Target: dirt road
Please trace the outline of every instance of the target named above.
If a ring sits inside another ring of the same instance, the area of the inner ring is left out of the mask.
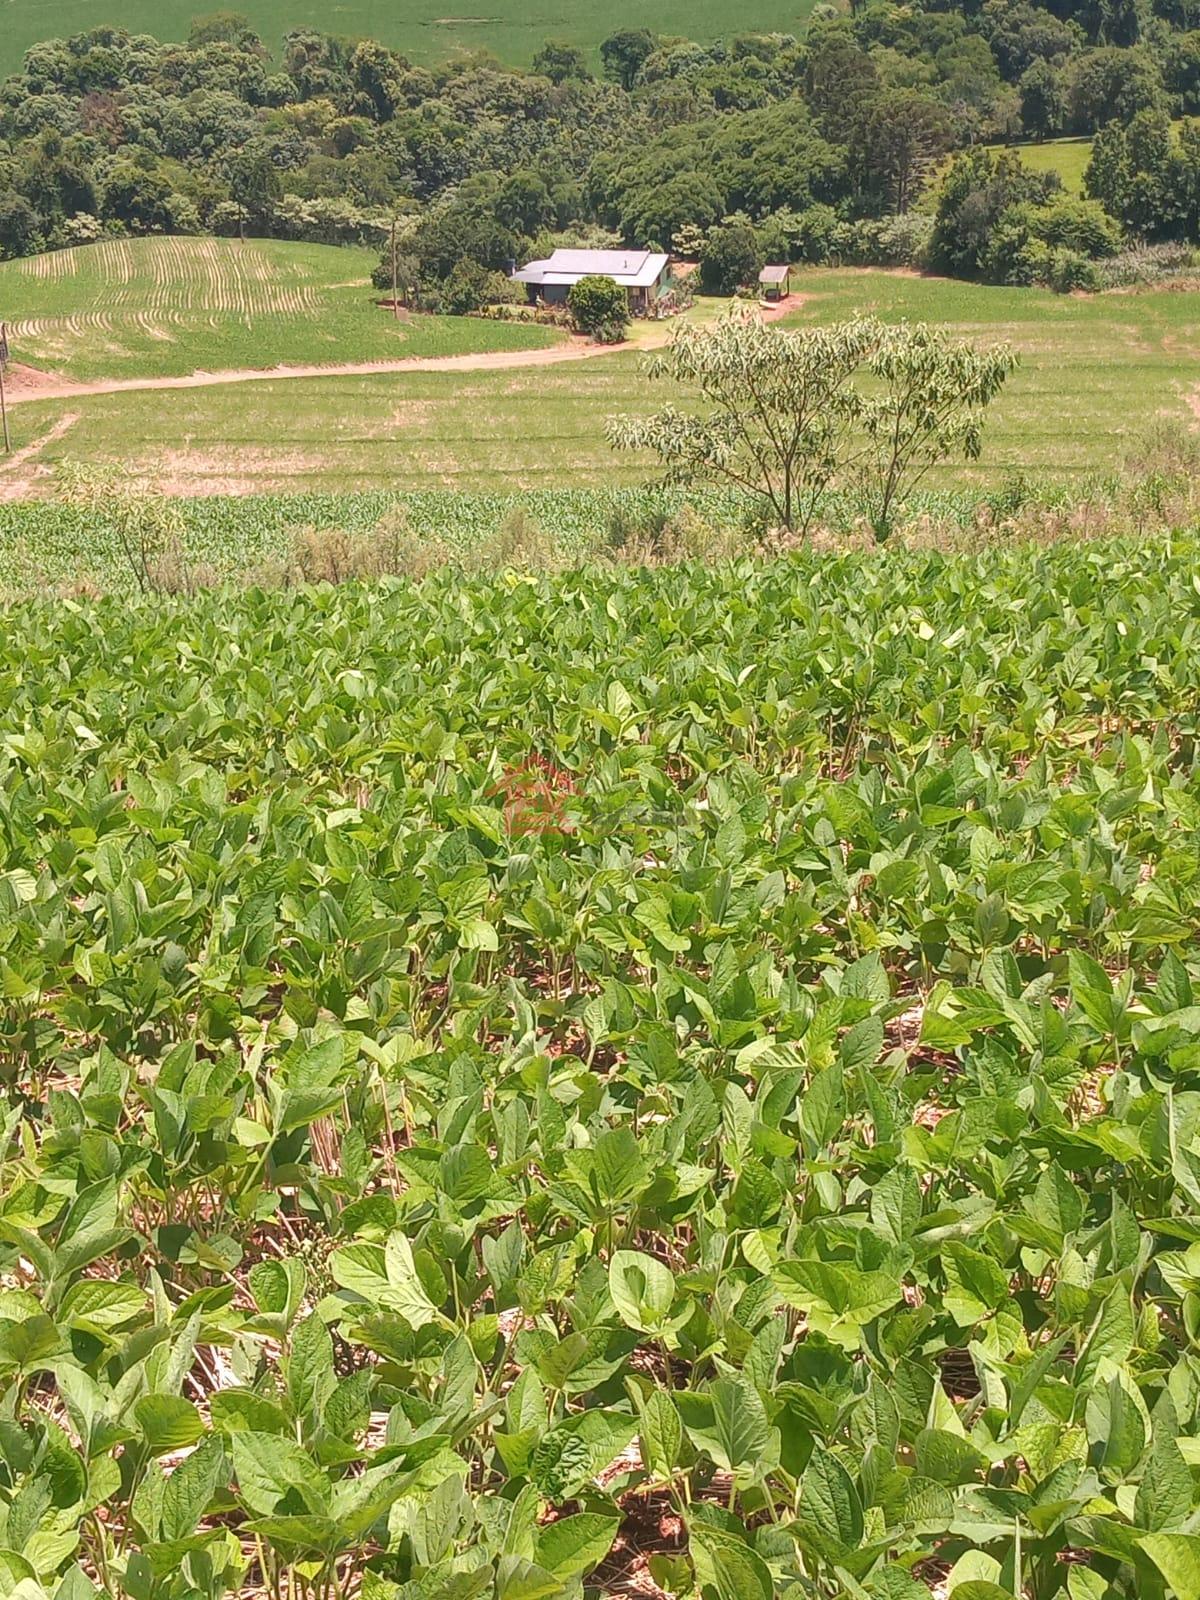
[[[14,382],[8,399],[11,405],[47,400],[66,400],[136,391],[180,390],[256,382],[413,372],[424,373],[506,370],[555,364],[610,355],[622,350],[645,349],[664,342],[668,330],[664,323],[661,337],[657,326],[634,345],[613,346],[593,345],[574,338],[564,344],[525,350],[470,353],[446,357],[402,358],[387,361],[199,371],[177,376],[77,381],[14,367]]]
[[[68,400],[138,391],[179,390],[255,382],[404,373],[446,373],[521,369],[603,357],[663,346],[671,335],[671,321],[639,325],[635,339],[617,346],[592,344],[576,337],[552,346],[524,350],[481,352],[441,357],[413,357],[373,362],[199,371],[177,376],[76,381],[28,367],[12,367],[9,405],[48,400]],[[760,308],[765,320],[774,320],[807,298],[794,294],[785,301]]]
[[[55,442],[67,432],[78,419],[77,413],[68,413],[59,418],[46,433],[6,456],[0,456],[0,503],[24,498],[34,477],[38,475],[35,459],[45,447]]]

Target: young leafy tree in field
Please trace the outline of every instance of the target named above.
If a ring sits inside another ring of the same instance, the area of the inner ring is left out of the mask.
[[[851,379],[879,337],[878,325],[864,318],[820,329],[768,330],[757,316],[734,315],[707,329],[681,324],[669,346],[650,363],[650,374],[697,393],[706,408],[700,413],[683,411],[671,404],[652,416],[610,418],[607,437],[616,449],[649,450],[659,457],[669,482],[683,484],[720,480],[744,490],[777,525],[800,533],[808,528],[821,497],[845,459],[862,401]]]
[[[980,452],[982,414],[1015,364],[1007,348],[983,351],[949,342],[943,334],[922,324],[888,327],[873,319],[857,319],[825,328],[769,329],[755,316],[731,316],[710,330],[684,324],[649,372],[699,394],[704,412],[685,412],[672,405],[647,418],[620,417],[609,420],[608,437],[614,448],[652,450],[672,483],[725,481],[747,492],[779,526],[805,533],[827,489],[837,480],[858,479],[865,488],[876,537],[886,538],[897,504],[937,462],[959,452],[974,460]]]
[[[607,343],[619,342],[629,321],[628,301],[625,290],[610,277],[602,275],[593,275],[582,278],[570,289],[567,300],[568,309],[578,329]]]
[[[882,328],[864,364],[872,382],[861,408],[861,423],[868,441],[861,472],[868,499],[870,522],[878,540],[889,535],[897,506],[936,465],[954,454],[977,460],[981,450],[983,415],[1016,365],[1017,358],[1007,346],[980,349],[949,340],[943,331],[919,323]]]

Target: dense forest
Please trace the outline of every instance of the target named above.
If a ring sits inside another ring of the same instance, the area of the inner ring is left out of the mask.
[[[1200,113],[1199,0],[985,0],[960,6],[855,4],[849,16],[819,5],[806,36],[740,35],[709,45],[627,29],[604,41],[597,75],[580,49],[549,41],[525,72],[480,55],[425,70],[380,44],[296,30],[275,56],[235,13],[199,18],[182,45],[106,28],[35,46],[0,90],[0,258],[25,255],[117,233],[235,231],[323,241],[382,243],[397,224],[405,291],[424,303],[462,310],[503,294],[506,263],[563,243],[654,245],[707,259],[711,282],[732,289],[768,257],[915,264],[994,281],[1093,286],[1101,264],[1146,243],[1190,242],[1200,231]],[[1096,135],[1083,198],[1065,194],[1058,179],[987,146],[1066,133]]]

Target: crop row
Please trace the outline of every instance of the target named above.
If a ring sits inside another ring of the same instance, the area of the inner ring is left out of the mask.
[[[924,1600],[937,1583],[962,1600],[1192,1600],[1200,1591],[1200,996],[1199,587],[1195,538],[946,556],[898,551],[634,571],[614,569],[144,600],[32,602],[8,613],[0,647],[0,1047],[9,1092],[0,1202],[0,1594],[180,1600],[242,1592],[387,1600],[553,1600],[599,1589],[735,1600]]]
[[[404,525],[417,540],[466,553],[492,539],[514,514],[532,521],[558,556],[570,560],[632,541],[641,547],[685,504],[715,527],[735,527],[747,522],[748,506],[738,495],[719,489],[691,489],[686,495],[660,485],[629,488],[528,491],[506,494],[429,491],[398,494],[385,491],[198,498],[176,501],[180,564],[218,579],[243,579],[286,560],[300,530],[338,530],[358,537]],[[93,513],[61,501],[0,503],[0,594],[34,592],[47,586],[92,586],[129,592],[137,585],[116,531]],[[1066,489],[1012,482],[982,500],[977,493],[941,492],[918,495],[908,509],[913,518],[927,514],[945,523],[970,525],[982,505],[1001,517],[1033,495],[1050,506],[1067,500]],[[853,528],[862,510],[853,497],[830,494],[821,517],[838,531]],[[1102,496],[1113,486],[1097,483],[1093,488]]]

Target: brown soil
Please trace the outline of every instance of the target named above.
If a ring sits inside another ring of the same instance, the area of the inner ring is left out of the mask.
[[[9,401],[14,403],[21,399],[30,399],[37,398],[48,390],[52,390],[59,381],[54,375],[30,366],[13,363],[7,367],[5,375],[6,396]]]

